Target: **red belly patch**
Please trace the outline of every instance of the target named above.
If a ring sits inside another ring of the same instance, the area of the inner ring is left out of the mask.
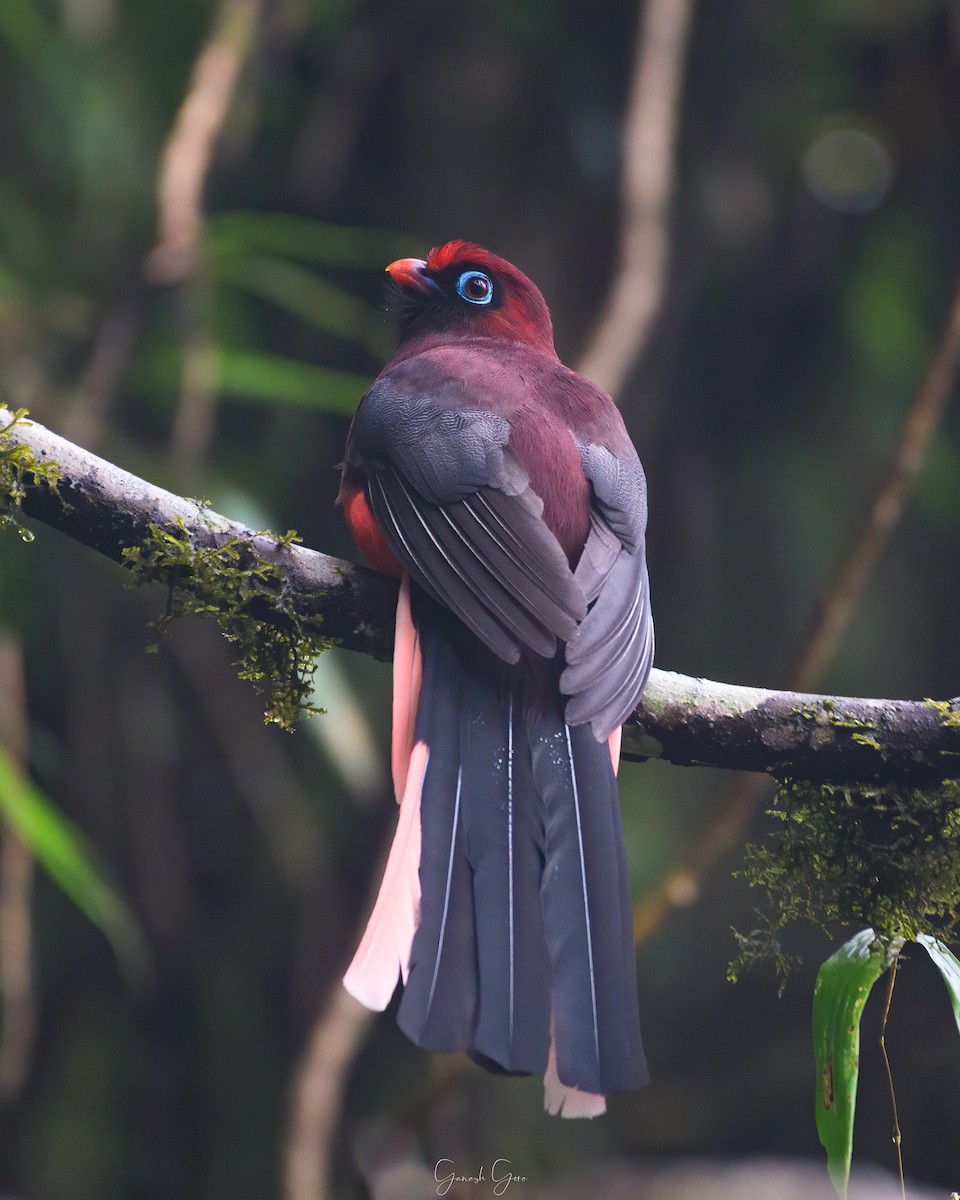
[[[357,490],[343,500],[344,517],[360,550],[375,569],[398,578],[402,576],[403,570],[386,541],[379,527],[362,490]]]

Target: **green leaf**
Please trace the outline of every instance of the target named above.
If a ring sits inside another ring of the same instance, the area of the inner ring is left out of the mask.
[[[860,1019],[872,986],[883,972],[888,960],[887,948],[870,928],[857,934],[822,964],[815,985],[812,1011],[817,1080],[815,1109],[818,1135],[827,1153],[828,1171],[841,1200],[846,1200],[850,1169],[859,1064]]]
[[[220,385],[223,391],[239,398],[286,403],[330,413],[352,415],[370,382],[368,378],[353,373],[328,369],[279,356],[219,347],[216,351]]]
[[[416,241],[408,235],[387,231],[336,225],[286,213],[237,210],[213,215],[207,220],[206,233],[208,247],[216,259],[232,254],[267,251],[300,261],[329,266],[360,267],[383,270],[391,258],[414,253]]]
[[[920,934],[917,939],[918,943],[924,947],[941,973],[949,994],[956,1022],[960,1031],[960,961],[941,941],[927,934]]]
[[[270,254],[252,254],[226,258],[216,264],[215,270],[219,279],[270,301],[318,328],[366,349],[378,359],[384,359],[389,350],[389,340],[383,320],[375,310],[345,290],[326,281],[304,267]]]
[[[21,775],[0,747],[0,815],[65,893],[107,937],[124,972],[131,980],[141,979],[150,962],[146,941],[138,923],[119,895],[104,878],[82,833],[62,815],[42,792]]]

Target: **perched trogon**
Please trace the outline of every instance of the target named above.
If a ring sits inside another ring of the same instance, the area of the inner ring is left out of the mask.
[[[644,471],[611,397],[558,361],[548,307],[536,286],[512,264],[476,245],[455,240],[432,250],[426,260],[402,259],[386,267],[400,344],[394,357],[363,397],[349,431],[339,501],[359,546],[372,564],[401,578],[395,645],[392,767],[400,817],[378,898],[344,983],[369,1008],[383,1010],[403,977],[398,1023],[415,1043],[434,1052],[464,1051],[491,1071],[544,1074],[546,1109],[567,1116],[593,1116],[605,1110],[604,1094],[639,1088],[648,1079],[639,1026],[630,897],[616,783],[621,725],[634,709],[650,671],[654,642],[645,551],[646,495]]]

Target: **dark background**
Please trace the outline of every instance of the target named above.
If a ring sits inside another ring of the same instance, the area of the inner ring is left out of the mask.
[[[538,282],[552,307],[561,357],[575,363],[598,316],[616,261],[621,122],[629,90],[637,6],[620,1],[268,0],[207,173],[201,253],[189,276],[164,283],[147,261],[157,240],[155,187],[162,150],[217,10],[208,0],[2,0],[0,7],[0,398],[131,470],[260,528],[297,529],[311,547],[354,555],[333,500],[350,410],[391,349],[379,304],[383,264],[456,236],[478,241],[515,262]],[[385,783],[389,669],[350,653],[326,656],[317,691],[329,714],[289,734],[263,726],[254,689],[235,680],[228,650],[210,624],[184,620],[147,656],[164,591],[124,590],[121,570],[44,529],[29,546],[8,531],[0,540],[0,627],[23,649],[32,777],[85,834],[144,930],[154,966],[149,980],[129,981],[100,931],[40,872],[31,890],[37,1022],[27,1074],[0,1108],[0,1190],[29,1200],[234,1199],[279,1195],[295,1065],[353,947],[393,805]],[[649,345],[618,399],[649,475],[651,568],[660,667],[737,683],[783,684],[823,587],[850,541],[940,334],[960,263],[960,9],[937,0],[716,0],[695,9],[682,95],[667,290]],[[808,1011],[816,966],[843,937],[799,930],[789,945],[806,956],[780,1000],[772,970],[727,983],[733,927],[750,928],[755,901],[727,856],[695,905],[664,925],[640,955],[641,997],[653,1082],[643,1093],[613,1100],[606,1121],[562,1124],[542,1115],[539,1081],[496,1080],[472,1069],[441,1088],[437,1064],[405,1042],[388,1016],[377,1021],[348,1078],[334,1156],[334,1195],[355,1198],[377,1154],[474,1164],[506,1156],[536,1184],[615,1156],[818,1155]],[[949,407],[912,495],[822,689],[861,696],[942,697],[957,694],[960,422]],[[947,1190],[960,1186],[960,1042],[940,980],[915,951],[899,976],[889,1032],[908,1174]],[[716,808],[725,779],[705,770],[627,765],[621,790],[636,895],[653,885]],[[867,1009],[855,1159],[894,1165],[888,1095],[876,1045],[880,996]]]

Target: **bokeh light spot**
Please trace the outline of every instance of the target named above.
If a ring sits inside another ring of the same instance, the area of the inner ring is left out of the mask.
[[[850,128],[836,128],[818,135],[808,148],[803,161],[803,174],[810,191],[825,205],[837,212],[856,214],[870,212],[880,204],[888,192],[893,172],[890,155],[877,138],[861,130]]]

